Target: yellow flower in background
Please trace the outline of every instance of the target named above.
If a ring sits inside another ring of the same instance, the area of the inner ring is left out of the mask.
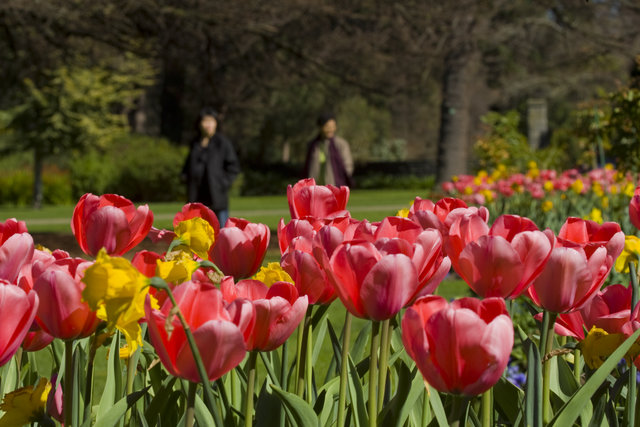
[[[619,187],[616,185],[612,185],[610,188],[610,193],[613,195],[615,195],[619,193],[620,191]]]
[[[511,186],[514,191],[514,192],[518,193],[522,193],[523,191],[523,186],[519,184],[515,183],[514,182]]]
[[[598,182],[594,182],[592,186],[592,190],[595,195],[599,197],[602,197],[604,194],[604,192],[600,183]]]
[[[276,282],[283,281],[283,282],[294,283],[294,282],[290,275],[285,271],[281,267],[279,263],[275,262],[269,262],[266,267],[262,266],[259,271],[255,274],[253,278],[260,281],[264,283],[269,287]]]
[[[5,395],[3,401],[0,405],[0,409],[6,413],[0,419],[0,427],[10,427],[21,426],[40,420],[45,414],[45,410],[48,396],[52,386],[45,378],[41,378],[35,388],[32,386],[23,387]]]
[[[617,272],[629,273],[629,262],[637,262],[640,256],[640,238],[634,235],[626,235],[624,248],[622,252],[615,262],[614,266]]]
[[[623,172],[619,171],[617,171],[614,178],[616,182],[620,182],[624,180],[625,179],[625,175]]]
[[[554,185],[552,181],[548,180],[544,182],[543,187],[546,192],[550,192],[554,190]]]
[[[618,346],[624,342],[625,338],[624,334],[610,334],[603,330],[594,326],[589,332],[585,339],[580,342],[580,347],[582,351],[585,362],[591,369],[596,369],[600,367],[608,357],[610,355],[616,350]]]
[[[573,192],[577,194],[581,194],[584,188],[584,184],[582,180],[580,179],[576,179],[571,185],[571,187],[570,187]]]
[[[199,217],[195,217],[181,222],[175,227],[174,231],[179,239],[181,239],[186,246],[202,259],[208,259],[208,252],[212,245],[214,244],[215,234],[213,227],[205,220]]]
[[[631,182],[627,182],[627,183],[624,188],[623,192],[627,197],[632,198],[634,195],[635,187]]]
[[[553,202],[549,200],[546,200],[542,203],[541,208],[543,212],[549,212],[553,207]]]
[[[488,189],[485,189],[480,192],[480,194],[484,197],[486,202],[492,202],[494,199],[494,195],[492,191]]]
[[[603,196],[601,199],[601,203],[602,207],[606,209],[607,208],[609,207],[609,198],[607,196]]]
[[[597,224],[602,224],[603,222],[602,212],[600,209],[593,207],[589,215],[585,218],[583,219],[588,219],[592,221],[599,223]]]
[[[614,169],[614,165],[610,163],[606,163],[604,167],[605,170],[612,170]]]
[[[473,193],[473,189],[469,186],[466,186],[464,189],[464,194],[469,195],[471,195]]]
[[[177,284],[190,280],[193,273],[197,270],[199,263],[193,259],[193,257],[190,252],[182,251],[176,251],[169,254],[165,257],[165,261],[157,260],[156,275],[160,277],[167,282]]]
[[[458,182],[459,180],[458,176],[456,175],[455,174],[452,178],[452,182]]]
[[[529,161],[528,164],[528,169],[538,169],[538,166],[536,162],[534,161]]]
[[[397,217],[407,218],[410,212],[410,209],[408,208],[404,208],[399,210],[398,211],[396,214]]]
[[[488,177],[488,174],[486,170],[481,170],[477,173],[477,177],[483,179]]]
[[[141,330],[138,321],[145,315],[144,306],[145,300],[149,290],[149,279],[138,271],[127,259],[120,257],[109,257],[103,247],[98,254],[95,263],[85,271],[83,282],[87,285],[82,293],[83,300],[87,302],[92,310],[97,311],[97,317],[107,322],[107,327],[112,330],[116,328],[124,334],[131,352],[135,351],[138,346],[142,346]],[[151,300],[153,308],[158,308],[157,301],[152,296]]]
[[[473,182],[476,186],[480,186],[483,182],[483,179],[481,177],[477,176],[475,178],[474,176]]]

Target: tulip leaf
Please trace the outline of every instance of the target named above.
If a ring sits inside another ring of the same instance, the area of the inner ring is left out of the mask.
[[[194,408],[195,414],[195,418],[199,426],[206,427],[215,427],[215,425],[213,417],[200,396],[196,392],[195,399]]]
[[[504,418],[508,420],[510,425],[518,425],[518,417],[522,415],[520,410],[524,401],[524,391],[509,381],[503,376],[499,380],[493,387],[494,399],[496,409]]]
[[[149,387],[146,387],[142,390],[134,392],[129,395],[124,397],[114,404],[107,413],[101,416],[97,417],[94,427],[112,427],[117,425],[120,419],[124,416],[128,409],[132,407],[141,397],[147,393]]]
[[[593,374],[587,381],[565,404],[552,420],[550,425],[557,426],[565,426],[572,425],[579,416],[590,401],[591,397],[605,380],[618,363],[640,336],[640,329],[638,329],[619,346]]]
[[[315,325],[313,330],[316,332],[316,336],[314,337],[312,357],[312,366],[316,366],[317,361],[323,346],[322,346],[327,330],[327,321],[322,321],[319,326],[317,330]]]
[[[352,348],[349,353],[354,360],[359,360],[363,355],[364,350],[365,352],[366,345],[371,334],[371,328],[372,322],[365,322],[360,331],[354,343]]]
[[[265,352],[259,352],[261,358],[269,376],[269,378],[276,386],[280,387],[280,382],[278,377],[275,372],[274,368],[269,357],[269,354]],[[274,352],[270,354],[275,354],[275,352]]]
[[[305,400],[294,394],[281,389],[271,384],[271,387],[275,394],[281,401],[283,403],[286,410],[291,416],[297,426],[304,427],[309,427],[318,426],[318,418],[313,409]]]
[[[348,379],[349,377],[348,385],[352,409],[352,414],[354,418],[354,425],[357,427],[368,425],[369,423],[363,388],[356,368],[350,355],[349,358],[349,366]]]
[[[449,425],[440,396],[437,390],[433,389],[425,380],[426,392],[428,393],[429,397],[430,404],[433,410],[437,422],[440,427],[446,427]]]
[[[333,424],[335,420],[332,417],[340,386],[339,377],[334,377],[333,379],[323,385],[318,391],[318,396],[315,402],[314,407],[315,412],[318,414],[320,426],[325,426]]]
[[[100,401],[96,418],[99,419],[111,411],[116,400],[120,395],[122,388],[122,377],[119,353],[120,333],[116,332],[113,337],[109,352],[109,356],[107,366],[107,376]]]
[[[155,394],[145,411],[145,417],[150,425],[156,425],[162,408],[168,407],[169,399],[172,393],[174,385],[178,377],[168,376],[162,383],[160,387],[154,390]]]
[[[397,369],[398,381],[397,389],[395,395],[384,408],[380,416],[383,421],[380,425],[389,426],[395,426],[399,427],[404,425],[406,420],[418,399],[422,396],[422,392],[425,386],[421,375],[415,368],[412,372],[405,364],[401,363]]]
[[[525,418],[527,426],[536,427],[540,427],[543,425],[542,402],[542,372],[540,354],[538,348],[534,342],[528,338],[524,343],[527,348],[527,377],[525,398]]]
[[[328,328],[330,339],[332,346],[334,355],[333,359],[335,360],[336,366],[340,367],[341,365],[342,344],[336,334],[331,322],[327,321]]]
[[[281,425],[280,420],[284,421],[284,417],[283,406],[279,398],[275,396],[266,380],[263,384],[256,403],[255,416],[255,423],[256,427],[269,427],[275,425]]]
[[[596,401],[596,406],[592,417],[588,425],[590,427],[597,427],[601,426],[604,419],[607,401],[607,393],[600,393],[599,397]]]

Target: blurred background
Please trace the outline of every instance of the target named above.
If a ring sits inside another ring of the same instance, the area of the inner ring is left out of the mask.
[[[640,64],[640,2],[615,0],[357,1],[316,2],[303,0],[222,2],[210,0],[3,0],[0,4],[0,205],[73,204],[84,192],[121,194],[135,201],[184,201],[185,192],[179,176],[200,108],[208,104],[221,112],[220,128],[233,142],[244,170],[233,190],[235,195],[283,194],[287,185],[300,178],[307,143],[316,134],[315,118],[325,110],[335,111],[340,134],[350,142],[356,166],[356,188],[428,188],[455,175],[503,166],[520,170],[533,159],[542,169],[594,168],[609,161],[624,169],[637,171],[640,160]]]

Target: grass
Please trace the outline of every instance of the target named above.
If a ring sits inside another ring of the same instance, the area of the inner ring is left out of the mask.
[[[395,190],[355,190],[351,192],[348,207],[353,217],[359,219],[367,218],[371,221],[376,221],[393,214],[403,207],[408,207],[410,202],[417,196],[427,197],[416,190],[393,189]],[[284,217],[286,222],[290,217],[286,195],[271,196],[231,197],[230,202],[230,216],[246,218],[251,221],[263,223],[275,230],[280,219]],[[32,232],[70,232],[70,223],[73,212],[74,206],[46,206],[38,210],[26,207],[1,206],[1,220],[13,217],[26,222],[28,229]],[[178,202],[174,203],[152,203],[148,203],[154,214],[154,226],[161,228],[170,228],[174,214],[180,210],[183,204]]]

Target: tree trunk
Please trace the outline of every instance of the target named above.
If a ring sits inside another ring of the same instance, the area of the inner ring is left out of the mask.
[[[463,174],[467,172],[469,157],[469,143],[471,123],[470,110],[472,92],[474,87],[473,83],[479,67],[480,53],[471,47],[463,47],[451,51],[445,59],[442,88],[441,114],[438,147],[437,182],[441,183],[449,180],[455,175]]]
[[[34,167],[33,171],[34,175],[33,190],[33,209],[40,209],[42,205],[43,197],[43,182],[42,178],[43,164],[43,155],[41,150],[37,146],[34,150]]]

